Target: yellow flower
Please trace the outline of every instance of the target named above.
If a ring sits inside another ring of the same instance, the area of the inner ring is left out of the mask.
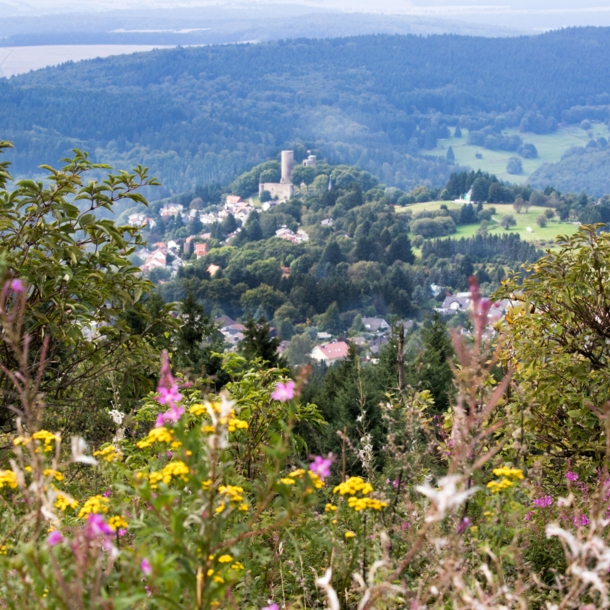
[[[234,560],[233,559],[231,555],[225,554],[226,555],[221,555],[218,559],[219,563],[229,563]]]
[[[43,441],[44,445],[44,452],[51,452],[53,449],[53,442],[60,441],[60,435],[45,430],[41,430],[34,433],[31,438]],[[25,440],[24,438],[25,442],[29,442],[29,439]]]
[[[303,469],[298,469],[293,471],[287,476],[291,477],[296,478],[303,478],[301,477],[305,474],[305,470]]]
[[[356,537],[356,535],[355,533],[351,531],[348,531],[344,533],[344,537],[347,539],[350,539]]]
[[[219,514],[223,512],[225,508],[225,504],[224,502],[220,504],[215,510],[216,513]]]
[[[521,469],[517,469],[506,467],[500,467],[502,468],[497,468],[493,470],[493,474],[498,477],[505,477],[511,479],[516,479],[523,480],[524,478],[523,473]]]
[[[63,474],[61,472],[51,469],[45,469],[43,472],[44,476],[48,476],[53,478],[58,481],[62,481],[64,478]]]
[[[351,477],[344,482],[338,485],[334,488],[333,493],[338,493],[341,495],[355,495],[360,492],[363,495],[368,495],[374,491],[370,483],[366,482],[360,477]]]
[[[334,505],[330,503],[327,503],[325,507],[325,512],[333,512],[337,510],[337,506]]]
[[[223,485],[218,488],[219,493],[228,497],[231,502],[243,502],[243,496],[242,496],[244,489],[239,486]]]
[[[171,443],[175,440],[174,437],[173,431],[168,429],[164,427],[158,427],[150,430],[146,438],[141,441],[137,442],[137,447],[141,449],[145,448],[150,447],[156,442],[167,443],[167,444]]]
[[[281,483],[288,486],[290,485],[294,485],[295,482],[294,479],[286,477],[286,478],[279,479]]]
[[[205,433],[213,433],[215,430],[214,426],[210,425],[206,425],[201,428],[201,431]]]
[[[207,572],[207,575],[208,577],[213,575],[214,574],[214,570],[213,569],[209,569]]]
[[[236,571],[244,570],[245,568],[243,564],[239,562],[236,562],[231,565],[231,569],[235,570]]]
[[[214,582],[219,583],[217,584],[222,584],[225,582],[223,578],[219,576],[214,576],[213,578]]]
[[[242,503],[238,506],[238,510],[243,512],[247,512],[249,510],[249,506],[247,505],[248,504]]]
[[[190,413],[196,416],[199,416],[207,413],[207,409],[205,405],[203,404],[195,404],[190,407],[189,410]]]
[[[121,516],[114,516],[109,519],[108,524],[115,531],[120,528],[127,529],[128,525],[127,521]]]
[[[492,481],[487,484],[487,488],[490,489],[491,493],[497,493],[509,488],[513,486],[513,482],[505,478],[500,481]]]
[[[353,496],[348,499],[348,506],[358,512],[369,508],[375,510],[379,511],[386,507],[387,507],[387,503],[376,499],[370,498],[358,498]]]
[[[309,478],[315,489],[320,489],[324,487],[324,483],[318,474],[308,471]]]
[[[95,457],[99,457],[103,460],[109,463],[122,460],[122,453],[114,445],[110,445],[102,449],[94,452],[93,455]]]
[[[6,555],[7,553],[7,549],[6,545],[2,545],[1,547],[0,545],[0,555]]]
[[[17,478],[15,473],[11,470],[0,470],[0,489],[2,489],[5,485],[13,489],[17,488],[18,484],[17,483]]]
[[[55,503],[54,502],[55,507],[63,511],[67,510],[69,508],[73,509],[78,508],[79,502],[67,495],[62,492],[58,492],[58,494]]]
[[[78,513],[78,517],[82,518],[90,514],[108,513],[109,509],[109,499],[100,495],[96,495],[86,500],[83,506]]]
[[[172,482],[172,477],[181,478],[184,482],[188,481],[188,475],[190,472],[188,467],[184,462],[177,460],[169,463],[164,467],[162,471],[152,471],[148,477],[152,489],[157,489],[159,481],[168,485]]]
[[[212,479],[207,479],[207,480],[202,482],[202,488],[207,491],[208,490],[209,490],[213,482]]]
[[[235,432],[236,429],[247,430],[249,425],[246,421],[234,418],[231,418],[228,422],[228,428],[229,432]]]

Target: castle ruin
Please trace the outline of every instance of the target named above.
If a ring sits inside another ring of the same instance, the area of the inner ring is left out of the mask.
[[[291,175],[295,164],[294,157],[294,151],[285,150],[281,152],[281,178],[279,183],[259,183],[259,197],[264,191],[268,191],[273,199],[282,202],[289,200],[294,194],[294,186],[291,181]],[[316,155],[309,155],[307,159],[302,162],[304,166],[316,167]]]

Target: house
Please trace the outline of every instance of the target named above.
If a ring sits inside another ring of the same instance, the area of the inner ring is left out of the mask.
[[[177,242],[173,240],[169,240],[167,243],[167,249],[171,251],[176,252],[180,250],[180,246]]]
[[[147,224],[147,220],[146,216],[142,213],[135,213],[128,216],[128,224],[131,226],[144,226]]]
[[[238,204],[242,203],[242,199],[240,196],[234,195],[227,195],[225,201],[225,209],[232,211],[233,208]]]
[[[211,277],[215,277],[214,276],[220,269],[220,267],[216,265],[212,264],[208,266],[207,271]]]
[[[332,218],[326,218],[328,219],[324,219],[319,223],[323,226],[333,227],[334,221]]]
[[[233,325],[236,324],[235,320],[234,320],[228,316],[224,315],[217,317],[214,320],[215,324],[222,330],[224,330],[228,327]]]
[[[319,362],[323,362],[329,364],[345,359],[349,354],[349,345],[343,341],[336,342],[315,346],[310,355],[311,358]]]
[[[165,219],[165,218],[174,217],[183,212],[183,206],[180,204],[165,204],[161,209],[159,213],[160,216]]]
[[[367,317],[361,319],[364,326],[367,331],[376,333],[379,332],[384,332],[389,330],[390,326],[383,318]]]
[[[369,348],[370,352],[374,355],[378,355],[381,347],[388,344],[388,340],[387,336],[382,335],[373,339],[369,344]]]
[[[458,312],[465,312],[471,309],[472,302],[470,293],[459,293],[456,295],[449,295],[445,298],[441,307],[434,309],[438,312],[447,315],[452,315]]]
[[[275,233],[276,237],[290,241],[296,244],[305,242],[309,240],[309,236],[304,230],[300,229],[295,233],[285,225],[278,229]]]
[[[200,220],[202,224],[207,225],[213,224],[213,223],[217,221],[217,217],[215,214],[211,213],[201,213],[199,217]]]
[[[158,268],[165,268],[167,259],[166,255],[163,251],[159,249],[154,252],[149,256],[141,267],[142,272],[149,272],[153,269]]]
[[[201,258],[207,255],[207,244],[203,243],[196,243],[194,246],[194,253],[197,259]]]

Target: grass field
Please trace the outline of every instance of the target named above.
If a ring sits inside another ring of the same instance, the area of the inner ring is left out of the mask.
[[[558,235],[571,235],[578,230],[578,226],[572,223],[555,220],[548,221],[547,227],[540,228],[535,220],[544,213],[544,208],[530,207],[528,212],[523,211],[518,215],[511,204],[490,204],[482,206],[486,209],[493,207],[497,210],[493,220],[488,223],[489,234],[494,234],[507,232],[512,233],[519,233],[523,240],[532,242],[541,247],[552,247],[555,239]],[[450,209],[459,209],[462,205],[451,202],[432,202],[421,203],[395,208],[398,213],[403,213],[409,210],[414,214],[419,211],[439,209],[443,203]],[[457,226],[457,232],[449,236],[454,238],[471,237],[475,235],[480,225],[479,224]],[[499,225],[502,215],[513,215],[517,223],[514,227],[507,231]]]
[[[522,159],[524,173],[518,176],[508,174],[505,169],[510,156],[518,156],[515,152],[499,151],[492,151],[479,147],[466,145],[468,133],[464,128],[462,138],[451,138],[439,141],[439,146],[430,153],[438,155],[445,155],[450,145],[453,149],[456,160],[460,165],[469,166],[475,170],[479,169],[496,175],[499,179],[513,183],[524,183],[530,175],[544,163],[553,163],[558,162],[565,151],[572,146],[585,146],[591,138],[610,137],[608,129],[604,124],[594,123],[589,133],[576,125],[561,127],[554,133],[542,135],[530,133],[521,133],[514,129],[508,129],[504,133],[508,135],[518,134],[526,143],[531,143],[535,145],[539,154],[537,159]],[[478,159],[474,156],[477,152],[482,155],[482,159]]]

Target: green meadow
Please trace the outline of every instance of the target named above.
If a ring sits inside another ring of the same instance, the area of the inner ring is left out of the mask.
[[[493,218],[488,224],[488,230],[490,234],[494,234],[507,232],[520,234],[521,238],[542,247],[549,247],[553,245],[556,237],[560,235],[571,235],[578,230],[578,225],[571,222],[562,222],[557,219],[547,220],[547,226],[543,228],[538,226],[537,218],[544,214],[545,209],[540,207],[530,207],[528,211],[523,210],[518,215],[511,204],[485,204],[482,208],[487,209],[492,207],[496,209],[496,213]],[[426,210],[438,210],[443,203],[450,209],[459,209],[461,204],[450,202],[437,201],[433,202],[419,203],[396,208],[397,212],[404,213],[410,210],[412,214]],[[457,226],[457,232],[449,236],[454,238],[471,237],[475,235],[480,226],[479,224]],[[512,215],[515,219],[517,224],[508,231],[499,225],[503,215]]]
[[[544,163],[555,163],[559,161],[566,150],[573,146],[585,146],[591,138],[596,139],[600,137],[610,138],[610,134],[606,125],[602,123],[592,123],[591,130],[585,131],[577,125],[571,125],[559,128],[555,133],[540,135],[529,133],[521,133],[516,129],[508,129],[503,132],[507,135],[519,135],[525,143],[531,143],[536,146],[539,156],[535,159],[522,159],[524,173],[520,175],[511,175],[506,172],[506,166],[510,157],[518,156],[516,152],[500,151],[493,151],[480,147],[467,145],[468,131],[463,129],[461,138],[451,137],[447,139],[439,140],[437,148],[430,153],[445,156],[450,145],[453,149],[456,161],[463,166],[468,166],[475,170],[480,170],[494,174],[501,180],[513,183],[523,183],[527,181],[528,177]],[[481,159],[475,158],[477,153],[482,155]]]

